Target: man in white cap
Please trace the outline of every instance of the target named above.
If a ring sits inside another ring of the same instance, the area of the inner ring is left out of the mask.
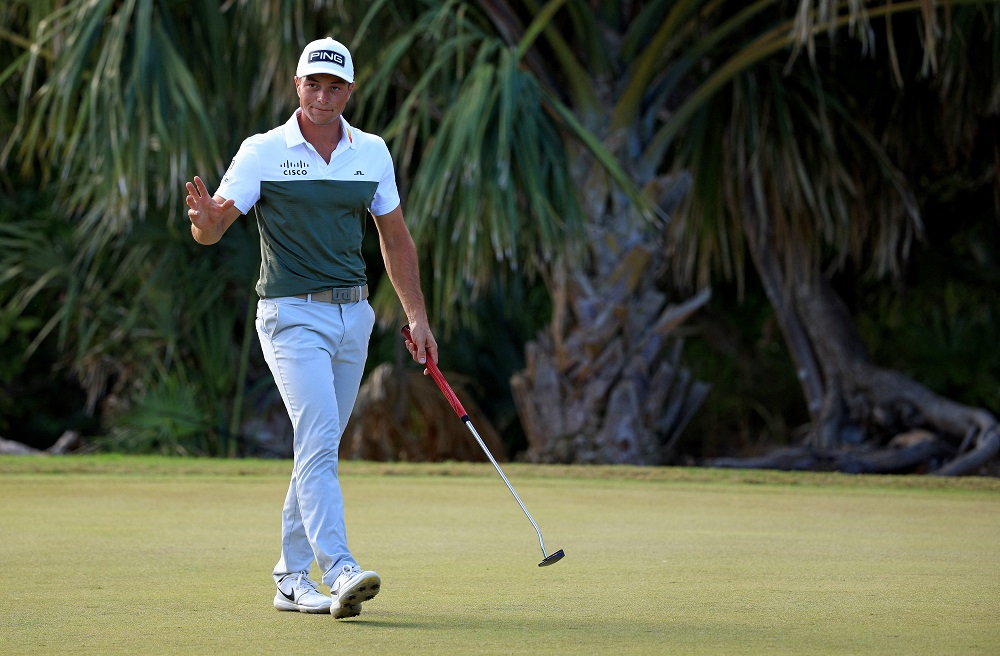
[[[261,262],[256,326],[264,353],[294,428],[293,471],[282,514],[281,554],[272,574],[277,587],[274,607],[343,618],[361,614],[361,603],[374,597],[382,587],[379,574],[361,568],[348,549],[338,468],[338,447],[358,393],[374,322],[361,247],[368,213],[374,217],[387,274],[399,297],[410,327],[411,339],[407,344],[415,361],[437,360],[437,345],[428,324],[413,240],[404,222],[391,156],[382,138],[351,127],[342,115],[354,88],[354,64],[348,48],[329,37],[309,43],[301,54],[294,79],[300,106],[285,124],[244,141],[213,196],[199,176],[185,185],[193,238],[204,245],[217,243],[234,220],[254,208],[260,234]],[[314,560],[332,596],[323,595],[308,575]]]

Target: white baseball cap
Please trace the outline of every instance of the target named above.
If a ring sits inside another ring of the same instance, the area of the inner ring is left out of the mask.
[[[301,54],[296,71],[296,76],[301,78],[308,75],[326,73],[335,75],[350,83],[354,83],[354,68],[352,56],[346,46],[331,38],[327,38],[316,40],[308,44]]]

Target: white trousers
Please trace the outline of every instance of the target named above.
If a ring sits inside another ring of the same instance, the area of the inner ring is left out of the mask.
[[[282,513],[281,555],[273,571],[275,581],[288,573],[308,572],[315,559],[325,584],[332,585],[342,566],[357,564],[348,548],[344,517],[344,503],[338,476],[338,453],[341,437],[349,419],[359,390],[374,322],[374,313],[367,300],[351,304],[325,303],[290,297],[259,300],[256,324],[263,352],[290,417],[294,431],[292,475]]]

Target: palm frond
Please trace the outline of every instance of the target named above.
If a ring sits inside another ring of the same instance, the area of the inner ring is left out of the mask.
[[[572,177],[567,134],[641,207],[646,206],[633,181],[601,142],[522,62],[533,41],[548,35],[547,20],[537,19],[515,43],[508,44],[485,29],[482,19],[470,11],[457,17],[432,9],[418,17],[411,28],[383,47],[384,57],[365,96],[362,116],[377,114],[405,89],[399,110],[382,132],[406,171],[416,148],[421,152],[419,169],[412,171],[406,208],[416,240],[430,252],[430,299],[437,316],[451,316],[460,300],[492,283],[500,269],[532,276],[540,265],[582,244],[583,211],[579,205],[580,192]],[[549,2],[544,9],[550,17],[563,7],[561,2]],[[386,294],[383,308],[393,305]],[[546,36],[554,44],[560,40]]]
[[[660,123],[645,154],[647,169],[661,166],[670,151],[674,169],[698,170],[695,193],[685,200],[673,229],[684,236],[677,241],[679,257],[674,266],[678,279],[705,282],[715,270],[738,279],[743,268],[738,249],[745,198],[757,204],[757,215],[772,217],[770,228],[797,270],[808,271],[825,261],[841,267],[847,260],[870,261],[876,275],[896,274],[922,228],[917,199],[900,166],[900,154],[886,150],[887,139],[856,105],[859,100],[852,89],[833,86],[838,77],[817,73],[831,57],[828,43],[822,60],[813,52],[814,40],[835,30],[845,29],[859,40],[858,46],[838,45],[841,49],[859,47],[862,57],[871,57],[873,21],[890,16],[924,15],[929,4],[921,0],[872,8],[853,2],[803,2],[795,19],[778,21],[755,33],[710,73],[668,118]],[[796,44],[809,45],[810,61],[797,60]],[[715,133],[699,128],[708,117],[715,117]],[[926,27],[917,27],[923,49],[928,47]],[[938,49],[949,40],[938,35],[932,45]],[[777,69],[782,52],[790,52],[789,59]],[[714,167],[715,160],[725,162],[723,168]],[[726,197],[724,206],[714,199]]]

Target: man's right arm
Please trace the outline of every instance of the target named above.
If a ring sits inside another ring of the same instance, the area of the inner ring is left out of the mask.
[[[185,200],[189,207],[188,214],[191,224],[192,237],[200,244],[208,245],[217,243],[226,231],[242,213],[236,208],[234,199],[225,199],[219,195],[211,196],[200,177],[195,176],[194,181],[186,183],[186,187],[189,193]]]

